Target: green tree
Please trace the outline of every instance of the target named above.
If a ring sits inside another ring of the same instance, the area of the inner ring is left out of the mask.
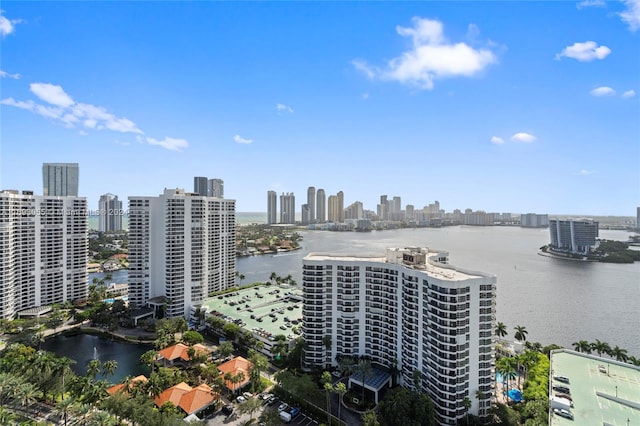
[[[225,358],[233,354],[234,349],[233,344],[231,341],[225,341],[221,343],[220,343],[217,350],[218,354],[223,358]]]
[[[415,392],[403,387],[398,387],[388,391],[384,400],[379,403],[379,412],[381,419],[381,423],[390,426],[435,426],[435,414],[433,404],[429,398],[424,394],[420,392]]]
[[[231,341],[234,341],[237,337],[241,329],[237,324],[228,322],[224,325],[223,330],[224,333],[227,339]]]
[[[331,425],[331,415],[330,400],[331,394],[334,390],[332,383],[332,377],[329,371],[323,371],[322,375],[320,380],[323,386],[325,392],[327,408],[328,422],[327,424]]]
[[[266,371],[269,366],[269,362],[267,358],[263,355],[252,349],[248,353],[249,358],[248,358],[252,365],[249,373],[251,378],[252,386],[253,391],[259,391],[260,385],[261,372]]]
[[[186,344],[190,346],[196,344],[200,344],[204,342],[204,337],[199,332],[191,330],[184,332],[182,336],[182,341]]]
[[[238,414],[241,415],[247,413],[250,415],[250,419],[252,420],[255,413],[262,405],[261,401],[256,398],[248,398],[246,401],[238,405],[237,410]]]
[[[148,350],[140,356],[140,362],[150,368],[151,373],[153,373],[155,365],[155,363],[158,357],[158,352],[155,350]]]
[[[515,331],[514,338],[519,342],[524,342],[527,340],[527,336],[528,332],[524,326],[517,325],[519,326],[514,327]]]
[[[94,379],[100,371],[101,369],[101,361],[97,359],[93,359],[89,361],[87,365],[86,376],[90,377]]]
[[[371,361],[367,358],[361,357],[357,364],[357,370],[362,376],[362,401],[364,404],[365,398],[365,388],[364,384],[366,383],[366,378],[368,374],[372,369]]]
[[[600,341],[598,338],[594,343],[591,343],[591,347],[593,351],[597,352],[598,356],[602,356],[603,353],[608,354],[610,353],[611,349],[608,343]]]
[[[347,391],[346,385],[342,382],[338,382],[334,387],[334,391],[338,394],[338,418],[341,419],[341,410],[342,400]]]
[[[507,326],[503,323],[502,322],[498,322],[495,329],[496,335],[501,339],[508,335]]]
[[[117,361],[113,360],[109,360],[104,362],[102,366],[102,374],[105,378],[105,380],[108,376],[112,376],[117,368],[118,364]]]
[[[331,354],[332,343],[332,339],[331,335],[324,335],[322,339],[322,345],[324,346],[325,350],[325,365],[329,365],[331,361],[330,352]]]
[[[472,404],[471,400],[467,397],[466,396],[463,400],[463,405],[465,409],[466,424],[468,425],[469,423],[469,411],[472,405]]]
[[[591,346],[588,341],[584,340],[580,340],[580,341],[572,343],[573,346],[575,351],[590,354],[592,349]]]
[[[610,356],[621,362],[627,362],[628,358],[627,351],[628,350],[620,348],[616,345],[613,349],[610,350]]]
[[[380,423],[376,414],[375,411],[366,411],[362,416],[362,418],[363,426],[380,426]]]

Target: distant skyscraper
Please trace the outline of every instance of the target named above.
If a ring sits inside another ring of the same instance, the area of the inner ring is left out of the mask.
[[[340,223],[339,218],[338,205],[339,207],[338,201],[338,197],[335,195],[330,195],[328,198],[328,221],[331,222],[336,223]]]
[[[301,209],[301,221],[303,225],[308,225],[310,222],[309,218],[310,214],[310,210],[308,204],[302,204]]]
[[[129,301],[140,307],[147,305],[155,307],[164,306],[166,317],[188,316],[191,306],[200,304],[212,292],[223,290],[235,285],[235,201],[191,194],[181,189],[165,189],[163,194],[156,196],[129,196]]]
[[[531,227],[535,228],[542,227],[548,227],[549,225],[548,214],[541,215],[543,214],[527,213],[529,214],[521,214],[521,227]]]
[[[282,193],[280,197],[280,223],[285,224],[295,224],[295,198],[294,193],[288,193],[286,194]]]
[[[122,201],[120,201],[116,195],[108,193],[101,196],[99,200],[99,226],[98,230],[101,232],[114,232],[122,230],[122,216],[124,213],[122,207]]]
[[[277,224],[277,192],[270,190],[267,196],[268,200],[267,219],[267,224]]]
[[[0,255],[0,318],[14,318],[19,311],[35,307],[59,304],[69,301],[81,301],[86,300],[88,289],[87,260],[88,254],[88,223],[86,213],[87,207],[86,198],[71,196],[45,196],[35,195],[30,191],[0,191]]]
[[[78,196],[79,176],[79,167],[78,163],[43,163],[43,196]]]
[[[199,195],[202,196],[207,196],[208,182],[208,181],[207,177],[194,177],[194,193]]]
[[[315,223],[316,219],[316,191],[315,187],[311,186],[310,186],[307,191],[307,202],[309,213],[309,223]]]
[[[637,207],[637,213],[636,224],[636,228],[640,228],[640,207]]]
[[[326,222],[326,197],[324,189],[318,189],[316,196],[316,222],[321,223]]]
[[[392,207],[391,208],[391,213],[400,213],[401,211],[401,197],[397,196],[394,196],[391,202]]]
[[[339,191],[337,194],[337,199],[338,207],[337,205],[338,213],[338,221],[339,223],[343,223],[345,222],[344,201],[344,195],[343,191]]]
[[[219,198],[224,198],[224,181],[221,179],[214,178],[208,180],[207,196]]]

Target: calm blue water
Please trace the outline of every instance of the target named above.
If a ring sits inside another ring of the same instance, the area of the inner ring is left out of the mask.
[[[246,278],[244,282],[266,281],[272,271],[282,276],[290,274],[297,282],[301,283],[301,259],[310,252],[371,253],[383,254],[386,247],[424,246],[449,251],[450,263],[463,268],[491,273],[497,275],[497,319],[508,326],[509,334],[506,339],[512,339],[515,325],[525,326],[528,332],[527,339],[545,344],[556,343],[570,348],[573,342],[583,339],[592,342],[599,339],[628,350],[630,354],[640,358],[640,262],[629,264],[583,263],[537,256],[537,249],[549,242],[549,229],[529,229],[517,227],[475,227],[459,226],[455,227],[390,230],[366,233],[344,232],[302,231],[302,248],[295,252],[277,255],[257,256],[237,259],[237,268]],[[600,238],[626,241],[630,234],[624,231],[600,231]]]

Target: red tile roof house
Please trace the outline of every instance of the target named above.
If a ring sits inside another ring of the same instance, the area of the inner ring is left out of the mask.
[[[244,375],[244,379],[240,382],[234,383],[230,380],[225,380],[225,385],[232,393],[244,387],[250,380],[250,375],[249,373],[253,366],[253,364],[245,358],[238,356],[218,366],[217,368],[223,376],[229,373],[233,376],[237,376],[240,372]]]
[[[121,383],[113,386],[107,389],[107,392],[111,395],[119,392],[123,392],[124,394],[128,394],[125,383]],[[148,379],[144,375],[140,375],[130,379],[129,384],[130,388],[137,386],[138,384],[147,382]]]
[[[219,394],[215,393],[209,386],[203,383],[198,386],[193,388],[184,382],[178,384],[167,389],[153,400],[158,407],[162,407],[166,402],[172,402],[177,407],[183,410],[187,415],[196,414],[215,403],[219,398]]]
[[[176,363],[183,365],[188,365],[191,360],[188,353],[189,351],[189,346],[179,343],[178,344],[171,346],[159,351],[158,361],[162,361],[165,366],[170,365],[176,365]],[[212,351],[203,345],[199,344],[192,345],[192,347],[196,352],[209,356]]]

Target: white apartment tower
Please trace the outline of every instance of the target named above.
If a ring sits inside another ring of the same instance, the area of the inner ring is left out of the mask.
[[[43,182],[43,196],[78,196],[79,182],[79,163],[44,163],[42,168]]]
[[[214,178],[208,180],[207,195],[208,197],[224,198],[224,182],[222,179]]]
[[[307,192],[307,202],[309,214],[309,223],[316,223],[316,190],[314,186],[309,186]]]
[[[436,424],[453,425],[467,413],[463,402],[467,398],[473,403],[469,413],[482,417],[488,416],[495,378],[495,360],[494,345],[496,277],[488,274],[460,269],[448,265],[448,253],[421,248],[388,249],[385,256],[311,253],[303,259],[303,334],[307,347],[303,360],[309,366],[337,365],[336,357],[344,355],[362,355],[370,357],[374,366],[390,369],[397,368],[400,385],[414,387],[414,371],[421,372],[420,387],[433,400],[436,411]],[[331,336],[330,350],[323,345],[323,336]],[[477,390],[484,396],[476,398]]]
[[[267,194],[268,201],[267,216],[267,224],[274,224],[278,223],[277,220],[277,192],[270,190]]]
[[[295,224],[295,197],[294,193],[282,193],[280,196],[280,223],[285,224]]]
[[[88,239],[87,204],[85,198],[72,196],[38,196],[29,191],[0,191],[0,318],[13,318],[19,311],[30,308],[86,299],[88,291],[87,279]]]
[[[120,201],[116,195],[108,193],[101,196],[99,200],[99,225],[98,230],[101,232],[116,232],[122,230],[122,217],[124,213],[122,206],[122,201]]]
[[[198,195],[186,192],[182,189],[167,189],[157,197],[129,197],[129,301],[141,306],[148,304],[150,300],[164,296],[166,300],[166,317],[188,316],[190,306],[199,304],[212,292],[225,289],[235,285],[235,201]]]
[[[324,189],[317,189],[316,198],[316,216],[315,218],[317,223],[322,223],[326,221],[326,195]]]

